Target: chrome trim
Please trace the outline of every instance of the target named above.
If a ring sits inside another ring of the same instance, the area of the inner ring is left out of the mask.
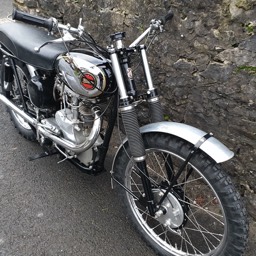
[[[151,30],[151,26],[148,28],[146,28],[148,29],[144,31],[133,43],[128,46],[131,47],[131,48],[136,46],[149,34]]]
[[[153,90],[154,88],[152,79],[149,66],[148,62],[145,48],[141,47],[141,51],[142,61],[144,68],[145,73],[148,87],[149,90]]]
[[[124,46],[122,40],[117,40],[116,43],[116,48],[118,49],[122,49]]]
[[[146,159],[146,155],[144,156],[134,158],[132,159],[136,162],[140,162],[145,160]]]
[[[155,97],[153,98],[147,99],[147,101],[152,103],[157,102],[159,101],[159,97]]]
[[[20,109],[12,103],[9,99],[4,96],[5,95],[0,94],[0,100],[10,108],[24,119],[29,123],[34,126],[36,127],[38,122],[37,121],[36,119],[29,116],[22,110]]]
[[[120,112],[123,112],[128,111],[134,108],[134,106],[133,105],[129,105],[131,106],[121,107],[119,108]]]
[[[12,83],[10,82],[8,82],[4,81],[3,86],[5,91],[10,91]]]
[[[36,75],[36,73],[35,75],[36,69],[34,67],[28,64],[25,65],[27,66],[30,76],[33,77]]]
[[[31,127],[27,121],[26,123],[26,120],[19,115],[14,111],[12,111],[13,114],[19,123],[23,128],[27,130],[31,130]]]
[[[113,71],[118,85],[120,97],[122,99],[128,98],[124,81],[122,74],[121,68],[119,63],[118,58],[116,53],[110,53],[111,63],[112,61]],[[109,49],[109,52],[111,52],[112,49]]]

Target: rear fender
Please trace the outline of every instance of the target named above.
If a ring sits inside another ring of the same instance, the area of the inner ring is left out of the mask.
[[[144,134],[154,132],[158,132],[173,135],[178,137],[195,145],[204,137],[207,133],[201,130],[191,126],[185,124],[173,122],[160,122],[156,123],[148,124],[140,128],[141,133]],[[234,153],[218,140],[213,137],[208,138],[199,148],[214,160],[218,163],[224,162],[230,159],[234,156]],[[123,149],[124,146],[127,146],[128,142],[126,137],[122,144],[117,151],[113,163],[113,169],[115,165],[115,161]]]

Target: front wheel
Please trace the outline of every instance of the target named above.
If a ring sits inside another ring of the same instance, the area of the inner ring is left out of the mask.
[[[239,195],[236,191],[229,178],[217,163],[200,150],[194,155],[162,204],[163,213],[153,217],[149,213],[146,204],[142,202],[145,195],[138,168],[129,154],[129,147],[121,152],[117,158],[114,171],[116,179],[133,193],[132,195],[118,185],[120,198],[128,215],[136,228],[149,245],[160,255],[178,256],[185,255],[211,255],[222,256],[226,255],[241,256],[244,252],[247,240],[248,226],[245,209]],[[147,157],[146,161],[155,203],[159,202],[172,180],[190,152],[192,145],[181,139],[167,134],[153,133],[143,134]]]

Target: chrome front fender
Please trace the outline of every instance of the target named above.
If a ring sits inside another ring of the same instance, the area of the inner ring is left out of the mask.
[[[176,136],[185,140],[195,145],[204,137],[207,133],[201,130],[191,126],[182,123],[170,122],[160,122],[144,125],[140,130],[142,134],[153,132],[159,132],[168,134]],[[223,144],[214,137],[211,137],[201,144],[200,149],[203,151],[218,163],[224,162],[230,159],[234,156],[234,153],[230,150]],[[118,149],[114,158],[112,172],[115,165],[115,161],[121,151],[123,147],[127,142],[127,137]]]
[[[182,123],[170,122],[160,122],[158,123],[154,123],[146,125],[141,128],[141,133],[156,132],[160,132],[165,133],[179,137],[195,145],[201,138],[207,134],[207,133],[201,130],[191,126]],[[218,163],[224,162],[230,159],[234,156],[234,153],[218,140],[213,137],[208,138],[199,148],[203,151]]]

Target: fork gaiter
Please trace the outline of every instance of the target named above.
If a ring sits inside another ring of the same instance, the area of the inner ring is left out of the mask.
[[[151,123],[160,122],[164,120],[163,112],[161,104],[159,100],[155,101],[148,101],[149,107],[149,115]]]
[[[144,160],[146,154],[144,145],[141,133],[140,132],[140,127],[138,122],[137,115],[135,108],[132,106],[127,107],[121,108],[121,113],[124,126],[126,134],[128,138],[129,147],[130,147],[131,154],[134,158],[135,161],[140,161]]]

